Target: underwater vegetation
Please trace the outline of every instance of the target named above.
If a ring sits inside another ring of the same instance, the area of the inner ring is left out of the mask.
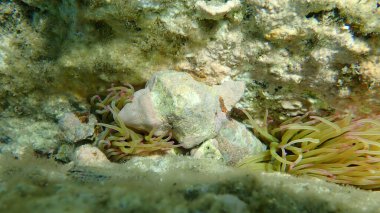
[[[157,137],[153,135],[156,129],[152,129],[149,133],[143,132],[141,133],[127,127],[124,123],[118,116],[119,112],[124,106],[126,104],[132,101],[134,90],[133,85],[127,84],[124,86],[112,87],[108,89],[108,95],[102,98],[98,95],[92,97],[90,102],[94,109],[99,121],[94,144],[104,152],[109,159],[116,162],[125,161],[129,159],[133,156],[144,156],[154,154],[162,154],[171,149],[179,145],[174,145],[174,141],[171,141],[171,134],[169,133]]]
[[[352,115],[337,115],[324,118],[307,114],[303,116],[296,117],[286,121],[278,127],[269,131],[267,127],[261,127],[255,123],[250,115],[245,112],[253,128],[261,138],[269,144],[269,150],[260,154],[249,157],[240,162],[238,166],[254,170],[269,171],[276,171],[285,172],[294,175],[303,175],[316,177],[331,182],[341,184],[349,184],[363,189],[380,190],[380,116],[373,116],[370,118],[358,118],[354,119]]]
[[[246,115],[256,135],[264,142],[268,144],[269,150],[242,160],[237,166],[254,171],[277,171],[299,176],[311,176],[334,183],[352,185],[363,189],[380,190],[380,115],[368,117],[356,117],[351,114],[337,115],[326,117],[315,116],[308,113],[302,116],[291,118],[275,128],[269,128],[265,122],[264,127],[258,126],[247,112],[243,111]],[[170,133],[154,137],[155,128],[148,132],[143,132],[126,126],[118,115],[121,109],[133,99],[134,89],[130,84],[124,86],[112,87],[107,90],[107,95],[101,96],[97,95],[91,98],[91,103],[99,121],[95,135],[94,144],[103,151],[110,160],[117,162],[123,162],[134,156],[145,156],[155,154],[165,154],[170,150],[179,146],[172,141]]]

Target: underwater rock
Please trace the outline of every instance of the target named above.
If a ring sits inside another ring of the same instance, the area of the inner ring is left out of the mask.
[[[31,148],[35,151],[41,154],[52,154],[58,147],[60,143],[60,138],[58,125],[52,122],[44,121],[37,121],[28,117],[24,117],[20,118],[14,118],[0,119],[0,137],[1,135],[0,144],[0,148],[1,152],[6,153],[11,153],[14,157],[20,158],[24,155],[27,150]]]
[[[283,111],[278,103],[283,100],[300,100],[305,103],[303,109],[324,109],[335,104],[322,99],[327,96],[335,100],[335,95],[340,92],[356,90],[360,92],[350,94],[362,99],[364,92],[361,82],[353,81],[359,69],[372,57],[379,55],[380,9],[375,1],[311,0],[252,0],[246,1],[230,0],[226,1],[186,0],[160,1],[152,0],[136,1],[58,1],[25,0],[23,1],[7,1],[0,5],[0,52],[0,96],[4,101],[12,98],[21,100],[25,99],[25,95],[46,90],[69,96],[88,97],[100,88],[118,81],[125,81],[138,85],[147,81],[156,70],[169,69],[184,70],[197,76],[209,84],[220,83],[227,79],[240,79],[252,84],[259,82],[262,87],[247,91],[243,100],[251,112],[267,108],[271,111]],[[2,101],[0,107],[15,107],[18,102]],[[265,101],[255,104],[258,92]],[[347,68],[351,71],[342,75],[342,70]],[[310,96],[315,100],[309,102]]]
[[[151,173],[163,174],[169,172],[172,177],[184,177],[189,178],[188,173],[194,172],[200,174],[218,175],[225,172],[231,172],[235,169],[233,167],[229,167],[222,163],[222,162],[211,159],[206,158],[196,159],[190,156],[182,156],[168,155],[164,156],[154,155],[153,156],[141,157],[135,157],[126,162],[122,164],[124,168],[128,168],[129,171],[138,169],[139,170],[146,174]]]
[[[219,160],[223,160],[223,157],[221,153],[218,148],[218,141],[214,139],[210,139],[201,144],[198,148],[195,148],[191,150],[191,156],[197,159],[207,158],[210,159]]]
[[[240,100],[245,90],[245,83],[241,81],[225,81],[220,85],[216,85],[212,86],[212,88],[216,94],[217,94],[223,99],[219,102],[223,101],[223,104],[226,109],[226,110],[230,111],[235,104]]]
[[[147,84],[146,88],[136,92],[134,98],[131,103],[126,104],[120,112],[119,116],[128,126],[142,130],[149,131],[155,128],[157,129],[156,134],[162,134],[168,131],[172,131],[174,138],[185,148],[191,148],[203,142],[201,146],[191,151],[194,158],[201,158],[222,159],[229,164],[234,164],[246,156],[258,153],[265,150],[265,146],[242,124],[234,120],[227,119],[226,112],[232,108],[240,98],[244,92],[245,86],[243,82],[226,81],[222,84],[211,87],[194,80],[189,74],[171,71],[163,71],[154,75]]]
[[[71,161],[73,157],[74,150],[75,148],[73,144],[63,144],[58,148],[57,152],[54,156],[55,160],[59,161],[60,162],[67,163]]]
[[[248,156],[254,155],[266,150],[266,146],[258,139],[246,128],[244,124],[241,123],[234,120],[228,120],[228,122],[224,122],[222,127],[216,139],[218,142],[218,148],[222,155],[225,162],[231,165],[235,164],[239,161]]]
[[[363,61],[360,65],[360,72],[365,80],[370,82],[373,83],[380,83],[380,56],[371,56],[373,57],[369,57],[367,61]]]
[[[380,212],[379,191],[365,191],[350,187],[333,184],[315,178],[297,177],[282,173],[269,173],[263,172],[245,173],[240,169],[234,169],[212,160],[204,160],[187,157],[176,157],[168,156],[157,158],[144,157],[132,159],[124,164],[110,164],[103,168],[95,167],[88,167],[58,164],[41,158],[13,159],[0,154],[0,188],[2,195],[0,199],[0,212],[46,212],[47,206],[50,212],[194,212],[258,212],[262,213],[285,212],[310,212],[319,213],[332,212],[357,213]],[[20,201],[21,195],[27,198]]]
[[[163,71],[155,74],[148,82],[145,89],[136,92],[132,103],[126,104],[119,114],[119,116],[125,123],[128,126],[142,130],[149,131],[157,127],[156,135],[162,134],[168,131],[172,131],[174,138],[186,148],[191,148],[207,140],[215,137],[218,133],[222,124],[226,120],[226,116],[223,110],[225,104],[230,108],[239,100],[244,91],[244,83],[232,81],[221,85],[214,88],[194,80],[189,74],[172,71]],[[223,105],[221,99],[226,101]],[[235,88],[231,93],[230,88]]]
[[[216,1],[196,1],[195,5],[201,15],[201,17],[203,17],[207,19],[218,20],[223,19],[225,15],[231,12],[238,10],[241,6],[241,4],[239,0],[230,0],[223,3]]]
[[[120,110],[119,116],[127,125],[139,130],[151,131],[155,126],[160,128],[156,130],[156,134],[162,134],[166,132],[167,128],[163,127],[165,120],[160,116],[155,108],[152,100],[152,96],[151,92],[147,89],[143,89],[134,93],[132,103],[125,105],[121,111]]]
[[[75,150],[74,157],[74,163],[79,166],[88,166],[103,167],[104,165],[105,164],[110,163],[105,154],[100,150],[98,148],[88,144],[79,147]]]
[[[266,146],[258,139],[241,123],[234,120],[226,120],[223,124],[221,129],[215,139],[211,139],[203,143],[198,147],[191,150],[191,155],[195,158],[208,158],[212,159],[221,160],[229,165],[233,165],[248,156],[254,155],[266,150]]]
[[[207,205],[207,212],[227,212],[242,213],[246,213],[250,212],[246,203],[242,201],[239,197],[232,194],[219,194],[207,193],[203,193],[195,200],[193,209],[202,209],[199,211],[205,210]]]
[[[81,140],[85,139],[93,135],[95,128],[95,124],[97,121],[95,116],[91,114],[92,115],[86,115],[78,117],[76,114],[69,112],[64,114],[59,118],[58,124],[59,123],[60,130],[63,132],[63,136],[66,141],[70,143],[74,143]],[[80,120],[83,119],[85,120]]]
[[[32,106],[32,110],[41,110],[41,114],[45,115],[49,119],[59,120],[67,113],[72,113],[78,114],[78,117],[84,118],[90,107],[83,97],[75,95],[70,96],[63,94],[56,94],[46,97],[46,94],[36,94],[36,98],[29,98],[29,100],[36,99],[37,103]]]

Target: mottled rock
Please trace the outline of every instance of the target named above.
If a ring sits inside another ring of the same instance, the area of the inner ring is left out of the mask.
[[[196,209],[197,208],[203,210],[207,205],[207,212],[227,212],[242,213],[246,213],[250,212],[246,203],[241,200],[236,196],[232,194],[219,194],[217,195],[209,193],[205,193],[200,196],[196,201],[194,205]]]
[[[251,0],[247,1],[233,0],[176,0],[168,1],[146,0],[125,1],[121,0],[103,1],[58,1],[25,0],[21,1],[7,1],[0,5],[0,61],[0,95],[3,101],[0,107],[8,106],[13,109],[20,101],[8,102],[11,97],[24,100],[26,94],[38,91],[49,91],[60,95],[88,97],[111,83],[125,80],[133,84],[143,84],[156,70],[169,69],[184,70],[197,76],[209,84],[221,83],[225,80],[238,78],[253,83],[267,84],[261,91],[246,92],[246,105],[256,112],[266,107],[273,111],[280,111],[279,102],[285,99],[306,100],[311,96],[316,97],[335,96],[340,91],[347,91],[347,87],[357,91],[362,90],[361,82],[356,83],[350,79],[342,84],[336,84],[347,77],[355,78],[355,72],[342,75],[342,68],[363,65],[371,57],[379,55],[380,10],[376,1],[340,0],[325,1],[321,0]],[[261,102],[257,107],[253,102],[258,99],[257,93],[262,93],[262,99],[274,98],[267,104]],[[319,103],[326,100],[319,100],[303,107],[321,109]],[[351,94],[363,99],[365,91]],[[46,99],[54,98],[50,93]],[[332,106],[336,104],[323,103]],[[29,14],[33,14],[32,21]]]
[[[95,125],[97,121],[95,116],[91,114],[89,115],[82,115],[84,116],[73,114],[75,113],[68,112],[70,113],[64,113],[59,119],[58,123],[61,130],[63,134],[65,140],[70,143],[74,143],[81,140],[85,139],[93,135],[94,131]]]
[[[81,146],[77,148],[74,154],[74,158],[73,158],[76,165],[81,166],[90,166],[101,167],[110,162],[107,158],[104,153],[99,150],[98,148],[88,144]]]
[[[232,165],[236,164],[239,161],[248,156],[254,155],[259,153],[265,150],[266,146],[249,131],[243,124],[238,122],[234,120],[226,120],[223,124],[221,129],[215,139],[211,139],[203,143],[198,147],[191,150],[191,155],[195,158],[208,158],[212,159],[221,160],[227,164]]]
[[[208,19],[218,20],[222,19],[225,15],[231,12],[238,10],[241,6],[241,4],[239,0],[228,0],[230,1],[222,2],[224,3],[217,1],[196,1],[195,5],[201,15],[201,17]]]
[[[123,164],[128,170],[133,170],[137,169],[142,171],[144,173],[158,173],[162,174],[170,172],[170,177],[181,177],[179,176],[190,178],[186,174],[194,172],[198,174],[204,174],[217,175],[223,172],[227,173],[234,170],[235,168],[227,166],[221,162],[216,160],[207,158],[195,159],[190,156],[179,156],[169,155],[161,156],[155,155],[157,156],[138,157],[134,157],[128,161]]]
[[[55,123],[46,121],[37,121],[27,117],[23,118],[14,118],[0,119],[0,148],[1,152],[7,153],[11,153],[16,157],[21,157],[24,155],[25,151],[31,148],[35,151],[44,154],[52,154],[58,147],[60,143],[60,137],[59,133],[60,131],[58,127]]]
[[[2,194],[0,198],[0,212],[46,212],[47,206],[50,212],[84,212],[206,212],[214,213],[225,212],[241,213],[246,212],[272,213],[277,212],[311,212],[318,213],[333,212],[356,213],[376,213],[380,209],[379,192],[361,190],[351,187],[334,184],[314,178],[302,177],[296,177],[283,173],[267,173],[263,172],[247,173],[221,164],[212,160],[169,156],[157,158],[144,157],[132,159],[124,164],[109,164],[104,167],[87,167],[57,164],[52,161],[30,157],[26,159],[17,160],[10,158],[5,155],[0,155],[0,190]],[[20,201],[20,195],[27,198]]]
[[[71,161],[73,157],[74,149],[74,145],[70,144],[62,144],[58,149],[58,150],[54,157],[55,157],[55,159],[61,162],[67,163]]]
[[[226,81],[219,85],[215,85],[212,87],[217,95],[218,95],[222,98],[224,106],[225,106],[228,111],[230,111],[233,106],[240,100],[244,92],[245,88],[245,83],[241,81]]]
[[[380,82],[380,56],[372,56],[374,57],[369,57],[369,59],[365,61],[363,61],[360,65],[360,71],[363,76],[365,79],[366,80],[370,82],[379,84]]]
[[[234,120],[230,120],[224,123],[216,139],[218,142],[218,148],[222,155],[224,160],[228,164],[234,164],[245,157],[252,155],[257,154],[265,150],[266,146],[249,131],[243,124],[238,122]]]
[[[191,156],[197,159],[206,158],[218,160],[223,160],[223,157],[221,153],[218,148],[218,141],[214,139],[210,139],[201,144],[198,148],[195,148],[191,150]]]
[[[149,89],[142,89],[134,93],[133,97],[132,104],[128,104],[123,107],[119,114],[119,116],[127,125],[139,130],[143,130],[148,131],[152,130],[154,128],[160,128],[156,130],[156,134],[161,134],[166,132],[168,128],[165,128],[164,123],[167,123],[165,119],[161,117],[155,108],[152,99],[152,95]]]
[[[191,148],[207,140],[215,137],[218,133],[222,124],[226,119],[226,114],[222,112],[225,104],[230,108],[242,95],[244,91],[244,84],[231,81],[219,86],[211,87],[196,81],[188,74],[174,71],[164,71],[156,73],[149,81],[145,89],[136,92],[132,103],[126,104],[119,114],[119,117],[124,121],[126,125],[132,127],[147,131],[157,128],[156,134],[161,134],[171,130],[174,138],[186,148]],[[224,100],[226,100],[224,104],[221,103],[220,96]]]
[[[196,81],[188,74],[168,71],[169,72],[161,72],[153,76],[146,86],[148,87],[152,93],[152,98],[155,107],[161,116],[165,117],[167,122],[173,128],[173,136],[186,148],[190,148],[208,139],[215,137],[219,130],[221,122],[225,117],[220,108],[218,97],[212,92],[211,88],[206,85]]]

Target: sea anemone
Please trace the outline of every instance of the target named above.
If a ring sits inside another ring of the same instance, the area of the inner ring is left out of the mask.
[[[170,132],[166,134],[156,137],[154,135],[155,129],[153,129],[147,133],[143,132],[139,133],[130,128],[127,127],[118,115],[120,111],[124,106],[126,104],[132,101],[134,89],[131,85],[127,84],[125,86],[113,87],[107,90],[109,93],[103,99],[98,95],[91,98],[91,103],[98,117],[101,122],[97,124],[98,126],[98,130],[96,135],[94,144],[102,150],[110,160],[117,162],[129,160],[133,156],[144,156],[154,154],[160,154],[178,146],[172,141],[170,141],[171,137]]]
[[[316,116],[305,115],[300,117],[293,118],[280,125],[281,126],[270,131],[265,127],[259,127],[248,113],[244,112],[247,116],[252,126],[257,132],[260,138],[269,144],[270,149],[258,155],[252,156],[245,159],[239,163],[238,167],[248,168],[253,170],[276,171],[285,172],[294,175],[303,175],[316,177],[321,179],[340,184],[349,184],[363,189],[380,190],[380,116],[373,116],[370,118],[353,119],[352,115],[348,114],[344,116],[332,116],[324,118]]]

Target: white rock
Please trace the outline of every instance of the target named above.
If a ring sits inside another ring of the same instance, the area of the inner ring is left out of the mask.
[[[76,165],[83,166],[101,166],[110,162],[107,158],[103,152],[102,152],[96,147],[87,144],[82,146],[81,146],[75,151],[74,156],[74,161]]]
[[[214,139],[211,139],[201,144],[199,147],[192,150],[191,151],[191,156],[197,159],[207,158],[212,159],[219,160],[223,160],[223,157],[221,153],[218,148],[218,141]]]
[[[139,130],[151,131],[154,127],[160,127],[160,129],[157,129],[156,134],[160,134],[164,133],[167,129],[163,128],[167,122],[166,120],[159,115],[153,104],[150,89],[143,89],[138,91],[134,95],[132,102],[134,104],[128,104],[123,107],[119,114],[119,116],[127,125]]]
[[[59,119],[58,123],[61,130],[66,141],[70,143],[74,143],[81,140],[85,139],[93,135],[95,128],[95,124],[97,121],[95,116],[93,115],[89,115],[87,119],[87,121],[81,121],[78,117],[78,116],[71,112],[67,112],[62,115]]]
[[[151,131],[152,127],[158,127],[157,135],[165,132],[171,130],[174,138],[186,148],[191,148],[207,140],[215,137],[218,133],[222,124],[226,119],[224,111],[224,104],[230,108],[235,104],[242,95],[244,91],[244,83],[229,82],[213,88],[202,83],[195,81],[189,74],[172,71],[157,72],[148,82],[146,88],[140,91],[136,92],[135,97],[131,103],[126,104],[119,114],[119,117],[124,121],[127,126],[147,131]],[[225,101],[223,105],[221,102],[220,97]]]
[[[241,7],[241,4],[239,0],[230,0],[224,3],[223,3],[211,1],[205,2],[207,1],[197,1],[195,5],[198,10],[202,15],[204,17],[208,19],[218,20],[222,18],[228,13],[232,11],[236,10]]]
[[[261,152],[266,150],[266,146],[258,139],[241,123],[234,120],[227,120],[222,127],[216,139],[218,142],[218,148],[222,155],[224,160],[228,164],[235,164],[239,161],[248,156],[257,154]]]
[[[222,97],[224,104],[228,111],[230,111],[233,106],[240,100],[244,92],[245,88],[245,83],[241,81],[227,81],[225,82],[224,82],[220,85],[216,85],[212,87],[214,89],[215,93]]]

